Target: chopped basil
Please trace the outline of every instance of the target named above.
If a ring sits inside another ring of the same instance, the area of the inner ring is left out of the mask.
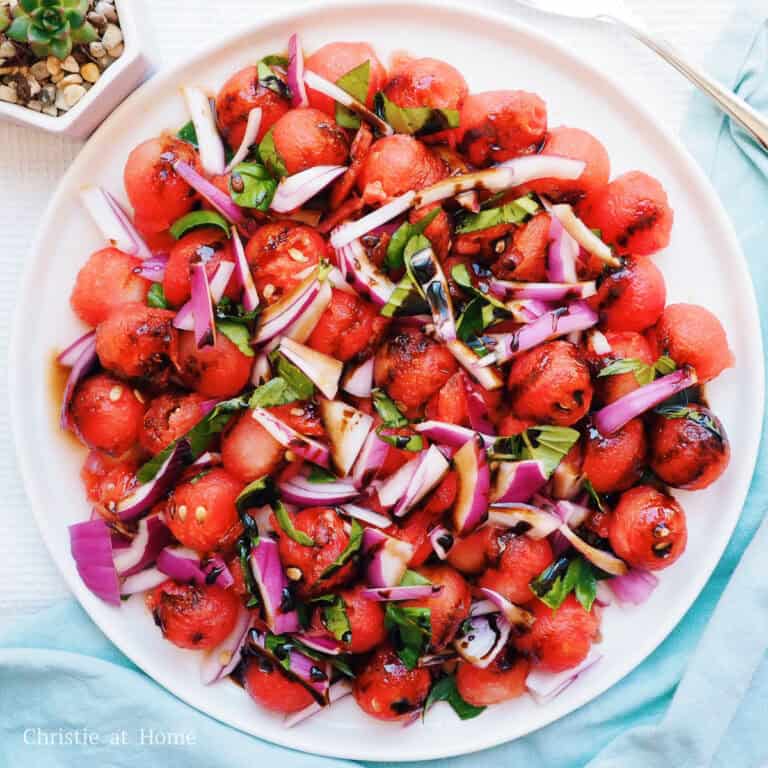
[[[314,383],[296,366],[276,350],[276,351],[270,354],[270,360],[276,367],[278,375],[285,380],[296,395],[298,400],[308,400],[312,398],[315,390]]]
[[[326,655],[306,646],[294,637],[292,639],[295,644],[295,648],[304,655],[314,660],[328,663],[333,668],[345,676],[351,678],[355,677],[354,673],[349,664],[343,657],[336,655]]]
[[[177,137],[182,140],[192,145],[197,148],[198,146],[198,138],[194,124],[190,119],[177,133]]]
[[[376,434],[382,441],[395,448],[415,452],[420,452],[424,447],[424,442],[422,436],[417,434],[403,435],[395,433],[391,434],[386,432],[387,427],[381,424],[376,430]]]
[[[415,571],[408,569],[405,573],[400,582],[399,586],[419,586],[432,585],[431,581],[419,573]]]
[[[676,370],[676,364],[670,357],[663,355],[650,365],[636,358],[625,358],[614,360],[600,370],[597,377],[604,377],[629,373],[634,373],[636,381],[642,386],[649,384],[658,376],[666,375]]]
[[[263,87],[273,91],[283,98],[290,98],[290,90],[285,81],[274,72],[272,66],[282,62],[275,57],[270,56],[259,61],[257,65],[257,72],[259,84]]]
[[[537,460],[541,462],[547,476],[551,475],[579,438],[579,432],[573,428],[545,425],[539,425],[531,428],[522,433],[522,439],[525,446],[526,458]]]
[[[346,547],[332,563],[320,574],[319,579],[326,579],[334,574],[358,553],[361,547],[364,529],[356,519],[352,519],[351,524],[351,530],[348,543]]]
[[[488,451],[488,458],[496,461],[518,461],[525,458],[525,447],[521,435],[513,435],[499,437],[494,440]]]
[[[322,623],[337,640],[343,643],[349,643],[352,638],[352,634],[351,627],[343,599],[337,595],[331,602],[323,606],[321,610]]]
[[[287,170],[283,160],[276,149],[271,128],[263,137],[258,149],[258,153],[260,158],[268,170],[273,174],[279,177],[287,176]]]
[[[668,419],[687,419],[706,429],[719,439],[723,439],[722,433],[716,421],[706,412],[685,406],[677,405],[663,405],[655,409],[655,412],[663,416]]]
[[[169,305],[165,296],[163,285],[162,283],[152,283],[152,284],[147,294],[146,302],[149,307],[164,309],[169,309]]]
[[[254,357],[255,353],[250,343],[251,335],[247,327],[241,323],[229,319],[225,320],[216,320],[216,329],[233,343],[245,357]]]
[[[585,489],[589,496],[601,512],[605,510],[603,501],[599,493],[595,489],[592,483],[589,478],[585,478],[583,484]]]
[[[256,319],[261,311],[258,307],[254,310],[250,311],[246,311],[242,304],[234,302],[224,295],[214,309],[216,320],[226,320],[250,326]]]
[[[261,507],[274,504],[278,499],[278,492],[274,482],[270,476],[263,476],[248,484],[240,493],[235,500],[235,504],[238,512],[242,514],[246,509]]]
[[[481,281],[477,286],[473,282],[468,267],[464,264],[457,264],[452,269],[451,274],[454,280],[457,284],[496,308],[504,312],[509,312],[503,302],[489,292],[487,282]]]
[[[277,377],[272,379],[256,389],[251,396],[249,403],[249,407],[254,408],[261,407],[266,408],[283,405],[299,400],[299,397],[285,380],[281,377]]]
[[[409,420],[403,415],[395,404],[382,389],[374,388],[371,394],[373,404],[378,414],[382,419],[384,426],[391,428],[400,428],[409,425]]]
[[[304,546],[311,547],[315,547],[315,542],[309,535],[302,531],[295,528],[292,517],[281,501],[274,501],[272,505],[275,516],[280,527],[287,536],[294,541]]]
[[[340,77],[336,82],[337,85],[361,103],[365,103],[368,95],[370,79],[370,59],[359,65]],[[346,129],[356,129],[360,127],[360,118],[347,108],[336,102],[335,111],[335,118],[337,123]]]
[[[458,110],[450,109],[438,109],[430,107],[424,107],[406,108],[400,107],[387,98],[386,94],[380,92],[376,94],[374,105],[376,114],[390,125],[396,132],[414,135],[423,135],[459,127],[460,115]]]
[[[464,307],[462,312],[457,319],[456,328],[458,338],[466,343],[481,335],[485,329],[507,316],[507,313],[500,310],[480,297],[473,297]]]
[[[402,314],[418,314],[429,309],[420,295],[407,272],[396,285],[395,289],[385,305],[381,308],[380,314],[386,317],[393,317],[402,310]]]
[[[455,324],[452,301],[448,284],[442,269],[428,239],[422,235],[416,235],[409,240],[404,253],[404,257],[407,273],[421,295],[427,302],[435,324],[438,329],[445,328],[452,328]]]
[[[385,265],[388,270],[404,269],[404,252],[408,243],[414,236],[423,234],[426,229],[439,214],[442,209],[438,206],[428,213],[418,221],[414,223],[407,221],[403,222],[393,234],[388,244],[385,261]]]
[[[526,195],[502,206],[486,209],[474,214],[469,213],[463,216],[457,226],[456,234],[466,234],[491,228],[503,224],[520,224],[527,218],[540,210],[540,206],[530,195]]]
[[[191,212],[176,220],[170,229],[171,235],[177,240],[192,229],[203,226],[216,226],[222,229],[229,238],[230,236],[230,225],[219,212],[201,210]]]
[[[425,651],[431,639],[431,609],[424,607],[407,607],[389,601],[386,606],[385,619],[385,626],[394,636],[396,652],[408,670],[416,668],[419,658]]]
[[[425,703],[423,711],[423,718],[427,712],[436,702],[443,701],[448,702],[460,719],[465,720],[474,718],[481,714],[485,709],[485,707],[478,707],[470,704],[462,698],[457,688],[454,676],[447,676],[441,678],[435,682],[430,691]]]
[[[190,456],[193,461],[206,451],[214,436],[222,431],[233,415],[247,407],[249,396],[240,396],[219,403],[188,432],[180,439],[184,439],[190,444]],[[176,440],[142,466],[137,473],[137,479],[143,484],[153,479],[164,462],[179,440]]]
[[[335,475],[322,467],[315,464],[312,464],[307,478],[310,482],[319,484],[332,483],[338,481]]]
[[[562,556],[548,567],[537,577],[530,582],[530,588],[539,599],[551,608],[555,610],[560,607],[568,595],[573,592],[579,602],[587,611],[591,610],[597,591],[597,580],[595,571],[591,564],[580,555],[570,560]]]
[[[254,518],[245,510],[241,510],[239,514],[244,527],[244,532],[237,541],[237,552],[247,591],[250,597],[247,603],[248,609],[260,605],[260,592],[252,572],[250,564],[250,557],[253,547],[258,546],[259,536],[258,528]]]
[[[273,199],[278,183],[270,174],[265,166],[256,162],[244,162],[237,165],[232,171],[229,181],[229,191],[231,199],[240,207],[267,211]],[[266,136],[262,143],[266,141]]]

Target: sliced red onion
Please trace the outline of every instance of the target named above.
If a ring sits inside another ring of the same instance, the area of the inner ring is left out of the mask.
[[[396,503],[393,512],[396,517],[401,517],[405,515],[438,485],[451,466],[437,446],[431,445],[427,451],[421,453],[418,464],[407,486],[403,495]]]
[[[414,425],[415,431],[423,435],[433,442],[446,444],[446,445],[459,448],[473,438],[475,434],[475,430],[465,427],[445,422],[429,420]],[[486,443],[492,443],[495,439],[492,435],[484,436]]]
[[[429,584],[427,585],[419,585],[384,587],[366,588],[362,593],[363,597],[369,600],[382,602],[391,601],[400,601],[429,598],[442,590],[442,586]]]
[[[443,651],[445,652],[424,655],[419,658],[417,664],[418,667],[427,667],[438,666],[448,662],[454,661],[458,659],[458,655],[452,651]]]
[[[308,648],[317,652],[329,655],[338,655],[342,653],[344,648],[341,643],[331,636],[326,634],[308,634],[302,633],[297,636],[302,644]]]
[[[528,629],[533,625],[535,618],[531,613],[513,604],[498,592],[489,588],[480,587],[479,592],[491,601],[500,611],[503,616],[511,625]]]
[[[605,572],[615,576],[622,576],[626,574],[628,570],[626,564],[620,559],[610,553],[592,546],[578,536],[567,524],[562,523],[557,531],[581,554],[592,563]]]
[[[242,648],[247,639],[249,631],[253,623],[253,614],[243,606],[240,607],[235,624],[228,636],[205,656],[201,668],[201,681],[205,686],[214,683],[230,674],[238,664],[242,656]]]
[[[561,522],[557,517],[534,506],[515,503],[504,504],[498,503],[489,508],[489,523],[507,528],[516,529],[520,526],[530,526],[525,530],[525,534],[533,539],[543,539],[559,529]]]
[[[142,261],[139,267],[134,270],[135,274],[156,283],[162,283],[164,279],[166,269],[169,258],[168,254],[156,254]]]
[[[168,576],[156,568],[152,567],[141,571],[123,580],[120,590],[121,596],[127,596],[148,591],[158,586],[168,580]]]
[[[432,548],[439,560],[445,560],[454,543],[454,538],[450,531],[442,525],[437,525],[428,535]]]
[[[413,207],[418,208],[451,198],[458,193],[475,189],[481,189],[492,192],[498,192],[509,188],[514,182],[514,171],[506,167],[497,166],[492,168],[468,173],[457,176],[451,176],[417,192],[413,202]]]
[[[547,278],[554,283],[563,283],[568,284],[577,282],[576,263],[579,253],[579,245],[575,240],[564,228],[557,216],[550,216],[549,241],[547,256]]]
[[[287,715],[284,721],[285,728],[291,728],[306,720],[326,708],[315,702],[304,709],[290,715]],[[328,693],[328,699],[330,704],[352,694],[352,684],[346,679],[342,679],[333,683],[330,687]]]
[[[370,297],[371,301],[379,306],[384,306],[389,300],[396,287],[394,283],[370,261],[363,245],[359,240],[354,240],[345,247],[339,251],[339,258],[345,263],[347,272],[356,288]]]
[[[623,396],[596,412],[593,416],[594,425],[601,434],[606,436],[610,435],[624,427],[628,422],[653,408],[674,395],[696,384],[698,380],[695,371],[691,368],[686,366],[676,371],[662,377]]]
[[[330,242],[334,249],[339,251],[345,246],[367,234],[371,231],[406,212],[412,205],[416,192],[409,191],[355,221],[344,224],[336,229],[331,233]]]
[[[407,569],[408,564],[414,553],[414,549],[411,544],[389,536],[380,530],[372,528],[366,528],[363,535],[362,550],[371,556],[367,569],[367,583],[372,587],[394,587],[399,585]]]
[[[463,375],[464,388],[467,400],[468,414],[471,428],[476,431],[490,435],[495,435],[496,429],[489,419],[489,411],[487,403],[484,396],[472,384],[466,374]]]
[[[208,286],[211,304],[216,304],[220,302],[235,268],[235,263],[227,261],[221,261],[217,267]],[[178,310],[173,322],[174,327],[180,330],[193,331],[195,327],[194,313],[196,304],[194,292],[192,297]],[[205,294],[201,292],[201,298]]]
[[[231,587],[234,583],[234,577],[228,567],[221,555],[214,554],[207,557],[201,562],[201,566],[206,576],[206,582],[215,584],[225,589]]]
[[[255,388],[270,380],[272,376],[271,367],[268,355],[265,351],[256,355],[251,377],[251,383]]]
[[[536,702],[541,705],[549,703],[559,695],[582,675],[600,661],[602,655],[593,648],[586,659],[576,667],[557,673],[553,673],[533,667],[526,678],[526,686],[529,692]]]
[[[476,190],[470,190],[472,191],[463,192],[455,196],[456,202],[463,208],[473,213],[478,213],[481,209],[479,196]]]
[[[259,305],[259,297],[245,253],[241,239],[235,226],[231,227],[231,237],[235,259],[235,271],[238,281],[243,289],[242,296],[242,301],[244,309],[248,312],[254,311]]]
[[[115,605],[120,606],[120,592],[118,579],[113,559],[113,549],[110,529],[104,521],[100,519],[87,521],[69,526],[70,548],[80,577],[89,590],[106,602]]]
[[[374,358],[370,356],[367,360],[353,368],[344,378],[342,385],[342,389],[346,392],[356,397],[365,398],[370,397],[373,383]]]
[[[352,479],[356,488],[362,489],[372,480],[385,461],[389,448],[388,444],[379,438],[375,431],[371,429],[355,463],[352,475]]]
[[[293,107],[305,107],[309,106],[309,101],[304,80],[305,73],[303,52],[298,34],[295,33],[290,36],[288,44],[288,55],[289,61],[287,71],[287,81],[291,94],[291,103]]]
[[[489,280],[489,292],[503,301],[532,299],[544,302],[559,302],[574,299],[586,299],[596,294],[596,281],[575,282],[555,282],[541,283],[504,281],[493,278]],[[543,304],[532,305],[533,313],[540,309],[536,317],[553,308]]]
[[[464,623],[468,625],[462,634],[454,640],[454,646],[459,655],[469,663],[479,668],[486,668],[491,664],[507,644],[511,631],[511,626],[502,615],[496,613],[472,617]]]
[[[549,340],[562,336],[577,330],[585,330],[597,324],[599,317],[586,303],[579,301],[570,303],[567,307],[554,310],[543,315],[533,322],[520,328],[515,332],[503,334],[489,334],[488,338],[492,340],[494,352],[479,359],[479,366],[506,362],[518,354],[531,349]]]
[[[327,483],[320,483],[312,482],[305,477],[298,475],[288,480],[280,481],[279,487],[283,500],[292,503],[302,506],[319,506],[340,504],[355,498],[359,495],[359,490],[350,483],[342,481]]]
[[[190,165],[182,160],[176,160],[173,164],[174,171],[232,224],[241,225],[245,223],[246,219],[244,212],[228,195],[202,176]]]
[[[583,487],[585,478],[581,471],[581,459],[576,466],[569,460],[563,459],[555,470],[551,479],[551,496],[556,499],[572,500],[579,494]]]
[[[205,264],[197,263],[191,266],[191,293],[192,313],[194,324],[194,333],[197,348],[215,344],[216,332],[211,294]]]
[[[572,529],[578,528],[590,515],[590,510],[588,507],[565,500],[560,500],[554,505],[553,510],[558,517]]]
[[[613,603],[614,594],[604,580],[602,580],[597,582],[597,587],[595,600],[595,604],[602,608],[609,606]],[[622,577],[613,577],[616,578],[624,578]]]
[[[139,520],[137,533],[128,546],[118,550],[114,557],[114,563],[119,577],[128,577],[143,570],[154,562],[161,551],[172,542],[173,538],[160,513]]]
[[[567,233],[581,246],[589,253],[611,266],[616,267],[620,266],[621,262],[612,252],[611,248],[606,244],[588,227],[576,216],[571,206],[566,204],[551,205],[550,211],[560,222]]]
[[[299,343],[289,338],[283,338],[280,344],[280,351],[283,356],[299,368],[318,388],[323,395],[330,400],[336,396],[340,379],[343,369],[343,363],[323,353]]]
[[[453,508],[453,518],[454,528],[460,537],[467,535],[482,523],[486,518],[488,511],[490,484],[490,474],[485,447],[480,436],[476,436],[457,451],[453,458],[453,462],[458,478],[458,492]]]
[[[325,79],[314,72],[307,70],[304,74],[304,82],[310,88],[334,100],[349,109],[372,126],[383,136],[393,135],[394,131],[390,125],[339,86]]]
[[[363,507],[353,504],[342,504],[341,509],[345,515],[356,519],[379,528],[387,528],[393,523],[388,517]]]
[[[315,694],[315,698],[326,703],[329,687],[330,668],[328,664],[314,660],[294,649],[287,652],[288,672],[297,678],[309,689]],[[273,657],[266,644],[266,635],[253,628],[249,633],[250,641],[278,663],[282,665],[286,658]]]
[[[505,305],[506,310],[511,314],[513,321],[521,323],[532,323],[546,313],[556,309],[554,302],[547,302],[537,299],[530,298],[507,301]]]
[[[617,599],[621,603],[630,603],[636,605],[644,603],[650,596],[658,584],[658,579],[653,573],[640,569],[632,568],[624,575],[616,576],[606,582]]]
[[[259,106],[249,111],[247,120],[245,133],[238,149],[224,170],[225,175],[229,173],[238,165],[245,160],[254,144],[256,144],[262,120],[262,110]]]
[[[116,511],[121,520],[125,522],[133,520],[148,512],[159,500],[163,498],[179,478],[186,464],[189,454],[189,445],[185,439],[177,442],[173,449],[160,467],[152,480],[139,486],[116,504]]]
[[[233,576],[222,559],[213,558],[202,564],[198,553],[183,547],[166,547],[158,554],[156,568],[175,581],[194,583],[200,586],[208,583],[213,584],[226,588],[234,582]]]
[[[405,493],[408,486],[416,470],[420,463],[420,457],[416,457],[402,466],[395,472],[384,480],[378,488],[377,493],[380,504],[385,507],[391,507],[395,505]]]
[[[318,324],[328,306],[331,302],[333,293],[330,283],[326,281],[321,283],[315,297],[296,320],[283,332],[284,336],[297,342],[303,344],[307,341]]]
[[[224,173],[226,163],[224,146],[218,131],[210,100],[206,94],[198,88],[192,87],[182,87],[182,94],[184,98],[197,135],[199,155],[203,170],[209,175],[219,175]]]
[[[78,359],[85,350],[91,347],[93,339],[95,338],[95,331],[90,331],[80,337],[61,352],[56,358],[58,363],[64,366],[72,368],[76,363]]]
[[[350,472],[368,437],[374,422],[372,417],[354,408],[343,401],[329,400],[320,400],[320,407],[321,417],[330,441],[331,456],[334,464],[341,476],[347,476]]]
[[[334,165],[321,165],[312,167],[291,176],[283,178],[278,186],[272,201],[270,208],[277,213],[286,213],[297,209],[328,186],[337,178],[346,171],[346,166]]]
[[[611,354],[612,348],[605,335],[600,331],[596,329],[592,329],[589,333],[588,343],[592,348],[596,355],[602,356]]]
[[[71,369],[64,389],[60,414],[60,428],[67,431],[71,426],[70,409],[71,401],[79,384],[91,371],[97,363],[95,332],[85,336],[80,339],[63,353],[61,357],[65,356],[67,360],[74,358],[75,354],[79,354]]]
[[[317,296],[320,286],[315,276],[306,280],[291,294],[265,309],[259,319],[259,324],[253,342],[255,344],[263,344],[281,334],[297,320]]]
[[[547,477],[541,462],[534,460],[523,460],[515,462],[502,462],[499,467],[496,476],[493,490],[491,496],[491,502],[526,502],[546,485]]]
[[[503,380],[496,371],[489,367],[495,359],[493,355],[487,355],[480,359],[469,347],[458,339],[454,339],[445,343],[449,350],[464,369],[487,390],[500,389],[503,385]]]
[[[287,611],[283,611],[282,606],[288,590],[288,581],[280,560],[277,542],[270,538],[262,536],[252,550],[250,559],[250,563],[254,578],[259,588],[262,600],[266,622],[271,631],[277,634],[297,632],[299,628],[298,612],[293,608]]]
[[[489,599],[480,600],[472,602],[470,609],[470,616],[474,617],[477,616],[481,616],[499,612],[498,606]]]
[[[121,206],[111,194],[100,187],[86,187],[80,192],[81,201],[106,240],[113,246],[124,253],[135,256],[143,260],[152,257],[151,251]]]
[[[342,273],[342,271],[339,267],[331,266],[326,275],[326,281],[335,289],[357,296],[357,291],[346,281],[346,272]],[[339,259],[340,267],[346,268],[343,259]]]
[[[330,452],[328,447],[308,437],[302,435],[268,411],[262,408],[257,408],[252,411],[252,416],[275,440],[301,458],[326,468],[330,468]]]
[[[575,180],[579,178],[586,167],[586,162],[553,155],[536,154],[516,158],[500,163],[500,167],[510,168],[514,174],[513,182],[508,186],[519,186],[534,180],[543,179]]]

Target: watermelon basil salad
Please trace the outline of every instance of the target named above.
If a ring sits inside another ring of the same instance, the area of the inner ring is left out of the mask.
[[[535,93],[509,89],[473,94],[458,69],[443,60],[398,56],[387,69],[368,43],[331,42],[307,57],[296,34],[287,48],[233,74],[214,97],[194,86],[181,89],[192,120],[181,128],[144,141],[127,156],[123,183],[132,214],[106,188],[83,189],[82,201],[107,243],[81,266],[71,294],[72,311],[92,329],[57,358],[69,371],[60,420],[89,450],[81,472],[92,518],[70,527],[72,555],[85,585],[108,604],[144,600],[147,630],[200,655],[203,683],[234,677],[256,703],[296,725],[349,693],[371,718],[411,722],[442,699],[462,718],[476,717],[488,706],[528,694],[544,705],[600,660],[600,616],[614,604],[639,604],[653,592],[660,571],[678,561],[686,547],[686,514],[669,489],[704,490],[727,469],[730,448],[723,426],[704,400],[702,385],[734,363],[723,328],[707,308],[666,302],[665,280],[651,257],[668,244],[674,216],[661,183],[640,170],[611,177],[608,153],[598,139],[580,128],[548,125],[546,103]]]

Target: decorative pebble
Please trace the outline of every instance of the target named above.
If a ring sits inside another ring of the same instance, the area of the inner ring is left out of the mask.
[[[43,108],[42,102],[37,100],[31,100],[26,104],[27,108],[31,109],[34,111],[41,112]]]
[[[56,88],[52,85],[45,85],[40,94],[40,99],[44,105],[51,105],[55,102],[56,96]]]
[[[48,69],[46,61],[38,61],[30,67],[30,73],[35,80],[39,82],[43,82],[50,77],[50,73]]]
[[[51,76],[55,76],[61,72],[61,63],[59,59],[52,55],[47,57],[46,62],[47,69]]]
[[[106,51],[103,44],[99,41],[95,41],[89,44],[89,51],[92,56],[97,59],[101,58],[105,55]]]
[[[58,116],[58,108],[54,105],[48,105],[43,107],[42,112],[47,115],[54,117]]]
[[[107,18],[102,14],[94,11],[87,13],[87,18],[92,24],[101,29],[105,27],[107,23]]]
[[[53,83],[58,83],[65,77],[65,73],[61,71],[60,71],[56,74],[51,76],[51,79]]]
[[[16,48],[12,42],[7,40],[0,44],[0,58],[9,59],[15,58],[16,54]]]
[[[114,49],[123,42],[123,35],[121,29],[114,24],[109,24],[106,29],[102,38],[102,44],[112,56],[112,50]]]
[[[67,72],[72,73],[79,73],[79,66],[74,56],[70,55],[65,58],[61,64],[62,69]]]
[[[95,83],[100,77],[101,73],[98,66],[92,62],[82,65],[80,73],[84,80],[90,83]]]
[[[79,73],[75,74],[70,74],[61,79],[58,85],[61,88],[65,87],[69,85],[79,85],[83,83],[83,79]]]
[[[124,44],[121,43],[113,48],[109,49],[109,55],[114,59],[116,59],[123,55],[124,49]]]
[[[66,87],[63,92],[64,101],[67,109],[72,108],[86,93],[85,87],[84,89],[82,85],[74,84]]]
[[[0,85],[0,101],[16,104],[17,102],[17,94],[16,90],[9,86],[5,85]]]

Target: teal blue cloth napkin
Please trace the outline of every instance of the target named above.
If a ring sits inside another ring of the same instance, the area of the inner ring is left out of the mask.
[[[768,443],[764,424],[762,451],[749,499],[726,553],[697,602],[667,640],[639,668],[591,704],[528,737],[482,753],[440,762],[450,768],[493,765],[544,768],[754,768],[768,761],[765,713],[768,702],[768,573],[760,557],[768,550],[768,522],[757,530],[768,504]],[[185,706],[147,678],[113,647],[74,602],[66,602],[13,628],[0,638],[0,766],[75,767],[86,765],[138,768],[158,765],[213,768],[257,765],[287,768],[351,766],[345,761],[320,758],[277,747],[237,732]],[[768,158],[741,132],[733,127],[702,97],[695,98],[685,133],[688,145],[713,180],[735,224],[750,263],[760,306],[768,306]],[[763,0],[740,9],[711,62],[716,75],[761,110],[768,114],[768,21]],[[189,746],[154,744],[149,729],[189,734],[196,742]],[[57,732],[72,743],[50,744]],[[768,312],[763,313],[763,334],[768,339]]]

